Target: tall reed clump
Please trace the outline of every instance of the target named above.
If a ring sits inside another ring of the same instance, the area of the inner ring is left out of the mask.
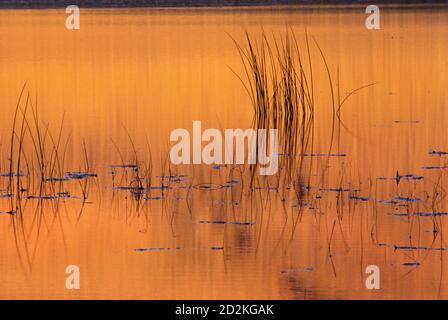
[[[261,40],[253,39],[246,31],[245,36],[246,44],[243,45],[234,40],[244,67],[244,77],[237,75],[243,84],[250,98],[254,111],[253,125],[254,129],[278,129],[278,147],[280,159],[279,164],[286,174],[286,178],[289,184],[295,180],[300,181],[300,177],[294,177],[294,168],[297,163],[297,156],[305,153],[311,142],[315,108],[313,69],[311,58],[309,41],[307,36],[303,54],[293,33],[287,32],[284,37],[278,38],[274,36],[269,40],[264,31]]]
[[[342,98],[340,97],[339,74],[336,83],[333,79],[326,59],[319,45],[313,38],[311,42],[306,32],[302,47],[300,46],[295,35],[292,31],[288,31],[282,36],[278,37],[274,35],[270,38],[263,32],[260,40],[245,33],[245,44],[239,43],[233,39],[239,53],[244,69],[243,77],[235,72],[242,83],[250,98],[254,113],[253,124],[254,129],[278,129],[279,145],[279,167],[283,169],[283,174],[286,184],[293,184],[297,194],[301,193],[300,189],[304,180],[302,176],[306,170],[310,171],[312,166],[316,101],[322,96],[316,97],[315,70],[325,70],[324,76],[318,79],[326,79],[324,85],[328,90],[327,101],[330,101],[330,116],[332,120],[331,135],[329,139],[328,154],[332,152],[334,138],[340,137],[335,133],[341,127],[341,108],[350,96],[359,90],[372,84],[355,89]],[[322,63],[320,69],[315,68],[316,63],[312,53],[317,51],[318,62]],[[305,168],[304,156],[311,156]]]
[[[6,162],[1,169],[1,176],[6,179],[0,179],[1,188],[6,190],[6,197],[11,208],[7,211],[11,216],[18,253],[24,266],[30,269],[36,250],[39,237],[41,233],[46,228],[48,232],[59,216],[60,202],[69,198],[80,198],[82,202],[82,208],[88,197],[89,183],[87,178],[97,175],[90,173],[90,163],[85,142],[82,146],[82,152],[79,171],[69,172],[65,168],[70,135],[64,140],[64,123],[63,119],[54,132],[50,129],[50,125],[40,120],[37,101],[27,89],[27,84],[24,84],[15,107],[7,151]],[[82,197],[72,196],[71,190],[77,193],[81,193]],[[79,182],[79,188],[76,188],[75,182]]]

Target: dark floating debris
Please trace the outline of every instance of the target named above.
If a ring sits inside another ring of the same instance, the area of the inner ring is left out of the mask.
[[[369,201],[370,199],[371,198],[358,196],[349,195],[348,199],[349,198],[351,200],[365,201]]]
[[[225,224],[228,222],[224,221],[205,221],[201,220],[200,222],[199,220],[199,223],[206,224]]]
[[[340,153],[323,153],[301,154],[293,154],[279,153],[281,154],[277,154],[277,156],[295,156],[314,157],[346,157],[347,155],[348,154]]]
[[[194,185],[193,188],[203,191],[211,191],[220,189],[224,187],[224,186],[220,184],[208,183],[199,183],[201,184]]]
[[[4,173],[0,173],[0,177],[24,177],[28,175],[23,173],[7,172],[2,172]]]
[[[186,178],[186,175],[163,175],[161,176],[156,176],[157,178],[166,179],[177,179]]]
[[[153,251],[173,251],[180,250],[180,247],[171,248],[167,247],[166,248],[160,247],[151,247],[147,248],[137,248],[133,250],[138,252]]]
[[[113,190],[125,191],[129,191],[135,193],[140,193],[146,190],[158,190],[167,189],[170,187],[163,185],[159,186],[155,186],[145,187],[147,188],[140,186],[117,186],[113,187]]]
[[[406,180],[421,180],[425,178],[423,176],[411,174],[407,174],[401,175],[397,173],[398,174],[394,177],[389,177],[391,178],[385,177],[381,177],[373,178],[373,180],[391,180],[395,181]]]
[[[347,155],[348,154],[341,153],[338,153],[334,154],[301,154],[302,156],[317,157],[346,157]]]
[[[386,204],[391,204],[401,206],[407,206],[407,204],[403,204],[402,202],[411,203],[420,201],[420,199],[419,198],[403,197],[399,196],[392,199],[384,200],[378,200],[379,203]]]
[[[159,196],[155,196],[153,197],[144,197],[144,200],[160,200],[163,198]]]
[[[420,123],[420,121],[416,120],[395,120],[394,123],[400,123],[415,124]]]
[[[90,177],[97,177],[97,174],[93,173],[85,172],[66,172],[63,177],[50,177],[45,179],[45,181],[50,182],[62,182],[72,180],[81,180]]]
[[[394,249],[395,250],[413,250],[432,251],[448,251],[448,248],[444,247],[429,247],[413,246],[393,245],[382,243],[383,244],[378,244],[378,246],[385,247],[389,247]]]
[[[291,207],[298,208],[307,207],[312,208],[313,206],[313,204],[311,203],[298,203],[296,204],[295,204]],[[286,201],[286,199],[285,199],[281,201]]]
[[[418,198],[404,197],[398,196],[400,197],[396,197],[391,200],[395,201],[410,202],[417,202],[421,200]]]
[[[357,192],[361,190],[357,189],[341,188],[321,188],[320,191],[327,192]]]
[[[394,204],[394,205],[399,203],[398,201],[394,200],[378,200],[379,203],[386,204]]]
[[[424,177],[419,175],[410,174],[407,174],[403,175],[396,175],[398,176],[394,179],[403,180],[420,180],[424,179]]]
[[[448,169],[448,166],[425,166],[423,167],[422,168],[422,169],[427,170],[443,169]]]
[[[398,216],[416,216],[427,217],[444,216],[448,216],[448,212],[417,212],[415,213],[397,213],[393,215]]]
[[[223,186],[223,188],[233,188],[237,187],[236,185],[240,183],[238,180],[228,180],[230,181],[226,181],[226,182]]]
[[[70,198],[72,197],[70,193],[68,192],[59,192],[55,194],[59,197],[66,198]]]
[[[97,177],[97,174],[93,173],[85,172],[66,172],[63,178],[65,178],[71,180],[79,180],[84,179],[90,177]]]
[[[430,151],[429,154],[432,155],[448,155],[448,152],[446,151],[438,151],[432,150],[434,151]]]
[[[204,224],[223,224],[234,225],[253,225],[256,223],[254,222],[246,222],[230,221],[212,220],[211,221],[207,220],[200,220],[199,223]]]
[[[71,196],[71,194],[67,192],[59,192],[53,195],[28,195],[26,198],[26,199],[31,200],[37,199],[44,200],[50,200],[68,198],[79,198]]]
[[[45,181],[50,182],[59,182],[68,181],[69,179],[64,177],[60,178],[56,177],[49,177],[51,178],[46,178]]]
[[[131,191],[132,192],[142,191],[146,189],[144,187],[132,186],[115,186],[117,187],[113,187],[113,191],[114,190]]]
[[[410,267],[416,267],[420,266],[420,263],[418,262],[408,262],[400,264],[403,266]]]
[[[138,167],[137,165],[133,164],[120,164],[118,165],[110,165],[111,168],[120,168],[124,169],[128,168],[131,169],[137,169]]]

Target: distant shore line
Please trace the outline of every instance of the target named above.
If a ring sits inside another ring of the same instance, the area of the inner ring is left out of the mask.
[[[4,0],[0,2],[0,9],[35,9],[58,8],[65,7],[69,5],[78,5],[79,7],[100,8],[137,8],[141,7],[156,8],[187,8],[210,7],[244,7],[267,6],[308,5],[324,5],[339,6],[352,5],[371,4],[371,1],[357,0],[345,0],[341,1],[333,0],[254,0],[201,0],[194,1],[182,0],[88,0],[8,0]],[[404,1],[394,0],[390,1],[382,0],[376,0],[374,4],[383,4],[406,7],[408,5],[427,5],[448,6],[448,0],[418,0]]]

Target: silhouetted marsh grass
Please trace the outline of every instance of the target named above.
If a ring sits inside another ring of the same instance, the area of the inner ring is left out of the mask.
[[[341,97],[340,91],[339,70],[335,81],[323,51],[315,39],[311,39],[305,30],[303,44],[300,44],[292,30],[288,30],[281,36],[269,36],[263,31],[259,38],[252,37],[246,31],[244,44],[238,42],[232,38],[237,48],[244,70],[242,76],[234,72],[242,83],[249,96],[253,110],[253,128],[258,129],[278,129],[279,147],[279,166],[280,174],[276,177],[257,177],[255,173],[258,165],[251,166],[251,187],[258,183],[270,184],[270,180],[275,179],[276,188],[287,194],[287,187],[291,185],[299,202],[306,194],[307,187],[310,183],[311,172],[313,167],[313,155],[305,160],[305,155],[312,155],[315,147],[315,124],[316,104],[329,100],[330,108],[318,108],[324,112],[330,112],[331,126],[326,163],[323,168],[321,185],[325,184],[326,170],[330,156],[334,147],[334,141],[340,139],[340,128],[344,126],[341,115],[342,108],[349,98],[358,91],[374,84],[368,84],[348,92],[345,97]],[[316,79],[326,79],[327,83],[319,83],[320,88],[328,88],[327,91],[316,96]],[[316,70],[323,69],[323,76],[316,77]]]
[[[10,213],[18,255],[23,267],[27,270],[31,270],[32,262],[36,253],[38,240],[43,229],[49,231],[51,227],[59,218],[60,202],[69,199],[81,199],[82,203],[78,216],[78,221],[88,197],[89,183],[89,178],[97,175],[90,173],[91,167],[86,146],[83,141],[79,172],[70,172],[65,167],[67,149],[71,135],[64,143],[64,116],[55,135],[48,124],[41,121],[39,116],[37,98],[32,98],[25,82],[22,88],[14,110],[6,163],[2,168],[7,168],[8,172],[2,172],[3,178],[0,182],[1,187],[7,179],[5,188],[10,208],[6,212]],[[79,182],[79,189],[73,188],[77,185],[68,185],[69,181]],[[82,193],[82,197],[73,196],[69,190]]]

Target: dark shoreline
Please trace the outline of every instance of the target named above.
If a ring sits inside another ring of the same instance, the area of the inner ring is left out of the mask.
[[[245,0],[153,0],[2,0],[0,3],[0,9],[33,9],[56,8],[66,7],[69,5],[78,5],[79,7],[100,8],[136,8],[140,7],[161,8],[180,8],[184,7],[188,8],[195,7],[235,7],[289,5],[339,5],[372,4],[372,1],[358,0],[345,0],[341,1],[335,0]],[[448,6],[448,0],[410,0],[406,1],[394,0],[390,1],[382,0],[376,0],[374,4],[392,4],[398,6],[412,4],[424,4],[428,5],[435,4]]]

